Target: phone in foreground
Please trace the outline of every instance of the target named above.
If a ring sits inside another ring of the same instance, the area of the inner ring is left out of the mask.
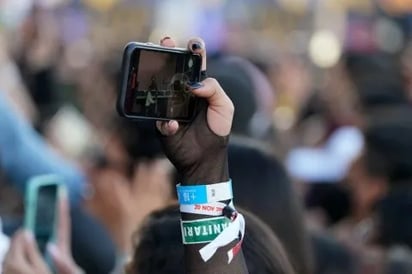
[[[59,201],[65,189],[61,178],[55,175],[43,175],[31,178],[27,186],[25,201],[25,208],[24,227],[32,232],[37,243],[39,250],[43,256],[47,257],[46,252],[47,243],[52,242],[57,238],[58,211]]]
[[[193,118],[197,104],[199,99],[190,92],[189,85],[199,82],[202,62],[201,56],[179,48],[170,48],[158,46],[147,43],[130,42],[126,47],[124,51],[122,66],[122,75],[120,91],[117,103],[117,109],[120,115],[127,118],[134,119],[173,120],[184,122],[188,122]]]

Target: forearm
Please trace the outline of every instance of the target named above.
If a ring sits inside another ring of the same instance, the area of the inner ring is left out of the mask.
[[[44,139],[35,132],[28,123],[21,118],[7,103],[0,93],[0,163],[10,181],[16,185],[22,191],[24,191],[27,180],[31,177],[36,175],[53,173],[62,176],[69,188],[70,196],[72,202],[78,203],[85,187],[85,179],[82,173],[75,167],[58,156],[47,144]]]
[[[231,273],[241,274],[248,273],[244,258],[242,251],[237,254],[229,264],[228,259],[227,252],[237,244],[241,240],[238,239],[226,246],[218,249],[217,251],[209,261],[204,262],[200,255],[199,250],[207,244],[185,245],[185,266],[187,274],[233,274]],[[183,179],[182,185],[206,184],[211,184],[228,181],[229,179],[229,175],[227,163],[227,155],[219,156],[215,155],[214,161],[204,161],[203,164],[183,175],[184,179]],[[205,219],[208,216],[194,214],[182,213],[182,221]]]
[[[185,246],[185,264],[186,274],[247,274],[248,272],[247,268],[242,251],[241,250],[229,265],[227,259],[227,250],[234,246],[235,242],[226,248],[219,249],[212,258],[208,262],[204,262],[201,258],[199,254],[199,249],[203,247],[204,245]]]

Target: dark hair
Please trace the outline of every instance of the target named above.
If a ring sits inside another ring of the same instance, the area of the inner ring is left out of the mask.
[[[208,74],[218,80],[220,84],[232,101],[235,107],[235,111],[232,128],[232,133],[246,136],[250,136],[250,130],[249,126],[253,116],[257,110],[257,104],[254,93],[254,86],[251,77],[239,62],[229,62],[225,57],[211,62],[208,66]]]
[[[133,161],[137,161],[141,159],[151,159],[161,157],[164,155],[156,130],[154,121],[132,121],[125,119],[115,117],[117,118],[113,118],[113,126],[112,128],[116,135],[118,136],[128,155]]]
[[[136,236],[137,244],[134,251],[133,259],[128,268],[128,273],[133,274],[175,274],[184,273],[184,249],[181,239],[180,214],[177,204],[151,214],[144,225]],[[245,236],[242,248],[250,274],[285,274],[294,273],[280,242],[267,226],[256,217],[244,210],[240,210],[244,216],[247,224],[246,229]]]
[[[365,140],[366,146],[364,158],[368,173],[374,176],[384,177],[389,180],[391,185],[405,182],[412,179],[412,109],[407,105],[402,107],[395,107],[375,110],[372,114],[365,132]]]
[[[357,84],[357,90],[359,98],[359,101],[364,111],[368,111],[372,108],[386,106],[404,104],[408,104],[407,94],[404,88],[400,82],[392,79],[386,79],[381,77],[380,81],[376,81],[376,77],[370,79],[364,80]]]
[[[345,62],[345,66],[348,72],[350,77],[355,85],[356,86],[361,83],[368,80],[379,79],[381,83],[383,79],[388,80],[395,82],[402,82],[402,78],[400,62],[398,57],[390,54],[386,54],[382,52],[367,54],[359,53],[347,53],[344,60]]]
[[[294,267],[298,273],[302,274],[311,272],[310,243],[305,231],[303,220],[303,210],[289,178],[282,164],[278,161],[276,157],[266,152],[266,148],[262,147],[248,139],[232,138],[229,148],[229,167],[230,175],[235,186],[234,189],[235,204],[240,206],[253,213],[266,223],[279,238],[283,245]]]
[[[73,257],[77,264],[87,273],[111,273],[111,272],[115,265],[116,249],[115,245],[107,230],[101,223],[81,206],[72,206],[70,209],[70,218],[73,225],[71,227],[71,242]]]
[[[88,149],[85,157],[91,162],[94,167],[100,169],[111,168],[115,169],[130,178],[133,177],[136,165],[144,161],[148,161],[165,157],[159,140],[155,127],[154,122],[148,121],[138,121],[140,122],[131,121],[117,117],[112,117],[111,127],[107,129],[112,133],[111,137],[118,142],[125,157],[122,161],[115,160],[109,158],[105,150],[99,146],[92,147]]]
[[[305,205],[307,209],[321,208],[326,214],[328,219],[328,226],[333,225],[337,223],[349,215],[350,211],[350,197],[348,192],[346,188],[341,184],[331,183],[333,182],[319,183],[315,182],[315,183],[310,184],[308,191],[305,196]]]
[[[129,157],[133,161],[137,161],[141,159],[151,159],[161,157],[164,155],[159,138],[157,138],[157,133],[154,121],[148,120],[144,120],[134,121],[119,117],[117,113],[114,112],[108,123],[109,130],[115,133],[124,147]],[[110,82],[120,89],[120,82],[122,74],[121,67],[121,52],[114,51],[116,52],[111,52],[111,57],[104,63],[103,68]]]
[[[208,74],[218,80],[220,84],[234,104],[235,110],[232,128],[232,134],[255,138],[270,143],[274,143],[276,134],[271,115],[272,110],[271,105],[273,95],[273,91],[268,79],[259,68],[246,59],[234,56],[223,56],[210,60],[208,64]]]
[[[406,186],[397,186],[391,190],[385,198],[379,203],[377,208],[378,226],[378,235],[381,244],[389,248],[397,245],[402,246],[407,246],[412,249],[412,220],[411,216],[412,208],[412,185]]]
[[[345,58],[345,63],[350,77],[359,97],[359,102],[363,110],[367,112],[372,108],[394,105],[404,104],[408,104],[408,99],[400,64],[398,56],[379,52],[378,53],[368,54],[347,54]]]
[[[346,248],[338,242],[331,236],[314,233],[310,236],[312,236],[312,243],[314,247],[315,253],[315,264],[316,268],[314,273],[319,274],[349,274],[356,273],[357,267],[357,261],[352,253]]]
[[[377,203],[376,214],[378,223],[377,230],[377,239],[379,243],[388,248],[398,245],[407,246],[412,248],[412,218],[409,217],[412,210],[412,107],[406,106],[396,106],[398,107],[380,108],[373,111],[368,125],[365,131],[365,147],[364,160],[367,172],[372,176],[381,177],[387,179],[389,191],[382,201]]]

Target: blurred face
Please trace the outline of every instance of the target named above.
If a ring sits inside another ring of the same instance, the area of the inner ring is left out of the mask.
[[[351,190],[352,198],[352,212],[353,216],[357,219],[362,219],[370,216],[372,212],[373,208],[380,199],[382,199],[386,192],[386,181],[384,178],[373,176],[368,174],[362,155],[356,160],[354,161],[348,175],[348,184]]]

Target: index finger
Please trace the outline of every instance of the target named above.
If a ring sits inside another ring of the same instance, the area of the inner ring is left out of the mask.
[[[58,246],[66,251],[70,251],[70,233],[71,229],[70,212],[67,195],[67,191],[64,187],[60,193],[60,197],[58,207],[58,229],[57,242]]]
[[[10,245],[10,247],[6,256],[7,259],[8,257],[8,260],[12,260],[20,263],[24,260],[22,260],[24,252],[23,253],[24,247],[24,230],[20,230],[15,233],[15,234],[12,239]]]
[[[171,37],[167,36],[163,38],[160,41],[160,45],[166,47],[172,47],[170,48],[176,47],[176,43],[175,42]]]
[[[23,234],[23,244],[24,254],[30,263],[33,268],[37,270],[42,270],[41,273],[47,273],[47,267],[40,252],[39,248],[33,235],[30,231],[26,230]]]

